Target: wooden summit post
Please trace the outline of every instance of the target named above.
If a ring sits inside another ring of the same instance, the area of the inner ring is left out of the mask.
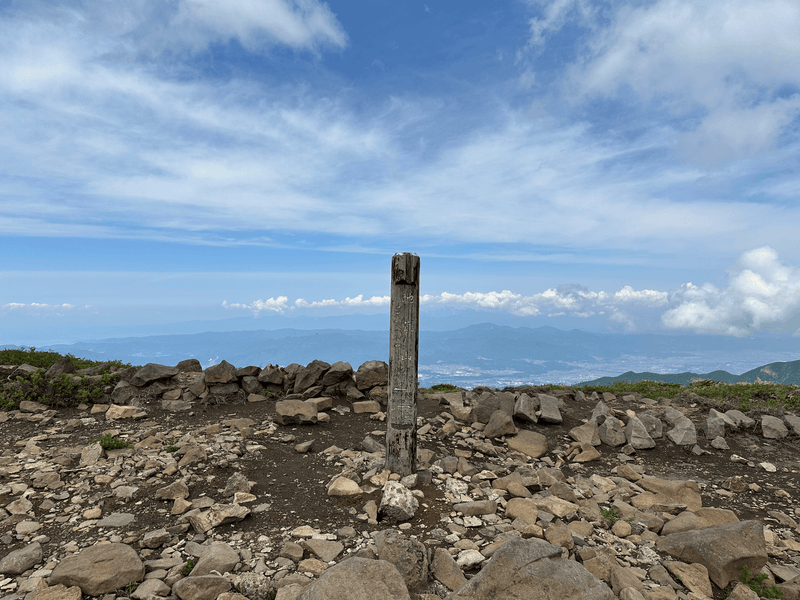
[[[410,253],[394,254],[392,259],[391,276],[391,310],[390,333],[388,413],[386,439],[386,468],[403,476],[416,472],[416,439],[418,359],[419,321],[419,283],[420,257]]]

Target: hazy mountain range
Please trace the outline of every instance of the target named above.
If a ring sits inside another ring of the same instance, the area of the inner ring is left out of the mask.
[[[604,377],[627,380],[656,379],[686,383],[697,378],[714,378],[727,381],[754,380],[756,376],[800,384],[800,366],[791,363],[786,367],[774,364],[800,360],[800,338],[765,335],[748,338],[703,335],[619,334],[557,329],[553,327],[516,327],[483,323],[451,330],[421,330],[419,347],[419,379],[422,385],[447,382],[466,387],[554,383],[577,383]],[[172,365],[193,356],[206,366],[225,360],[237,366],[298,363],[306,364],[316,359],[348,362],[355,368],[367,360],[388,360],[388,327],[384,329],[367,330],[338,328],[231,331],[109,338],[46,346],[60,352],[96,360],[120,360],[138,365],[150,362]],[[777,374],[773,377],[758,372],[765,364]]]

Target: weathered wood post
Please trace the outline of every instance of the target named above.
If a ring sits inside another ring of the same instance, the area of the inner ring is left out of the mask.
[[[419,308],[419,283],[420,257],[410,253],[394,254],[392,259],[391,276],[391,310],[390,333],[388,413],[386,440],[386,468],[403,476],[414,473],[416,469],[416,431],[417,405],[416,401],[418,370]]]

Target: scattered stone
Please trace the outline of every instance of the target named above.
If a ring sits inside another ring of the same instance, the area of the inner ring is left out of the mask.
[[[145,568],[136,551],[128,545],[119,543],[98,545],[87,548],[72,556],[68,556],[55,567],[50,578],[50,586],[62,584],[68,587],[77,586],[88,596],[97,596],[112,592],[133,582],[142,581],[145,573]]]

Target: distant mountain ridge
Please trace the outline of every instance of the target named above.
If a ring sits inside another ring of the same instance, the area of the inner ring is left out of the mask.
[[[755,336],[748,338],[702,335],[596,333],[577,329],[564,330],[549,326],[533,328],[481,323],[451,330],[421,326],[419,345],[419,378],[422,385],[449,383],[467,388],[483,385],[493,387],[551,384],[570,384],[602,378],[630,380],[635,377],[664,380],[669,377],[687,383],[692,379],[706,377],[736,380],[762,368],[800,359],[800,337]],[[140,366],[149,362],[172,365],[188,358],[197,358],[205,368],[224,359],[237,367],[298,364],[305,365],[314,360],[349,362],[354,368],[370,360],[388,361],[389,339],[388,322],[375,329],[320,328],[316,329],[291,328],[232,331],[215,331],[94,339],[87,337],[77,343],[36,346],[92,360],[118,360]],[[784,378],[800,384],[799,369],[770,368],[776,375],[755,373],[763,380]],[[428,321],[428,326],[443,324]]]
[[[757,380],[775,382],[790,385],[800,385],[800,360],[785,362],[775,362],[755,368],[739,375],[735,375],[723,370],[717,370],[703,374],[688,372],[673,374],[660,374],[648,372],[636,373],[629,371],[615,377],[603,377],[581,383],[578,385],[608,385],[618,382],[636,383],[642,381],[651,381],[687,385],[693,381],[701,379],[706,379],[728,384],[737,383],[753,383]]]

